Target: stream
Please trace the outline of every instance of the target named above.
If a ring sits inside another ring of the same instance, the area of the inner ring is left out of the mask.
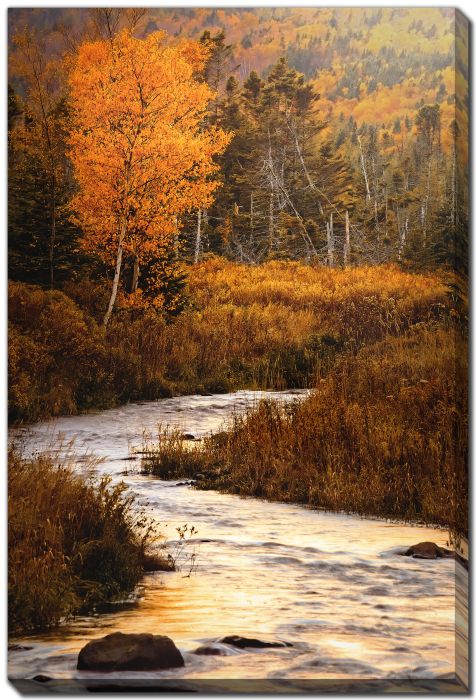
[[[21,442],[25,453],[58,447],[57,438],[62,440],[60,451],[74,451],[78,471],[85,468],[87,454],[103,458],[94,468],[126,483],[143,509],[153,518],[174,549],[178,527],[193,525],[198,531],[179,552],[179,571],[146,574],[134,596],[95,615],[80,616],[49,633],[9,640],[28,649],[9,651],[9,676],[17,685],[40,674],[55,680],[43,684],[35,682],[35,692],[48,691],[73,692],[98,683],[148,685],[176,690],[290,692],[317,689],[360,690],[381,688],[398,690],[415,679],[428,691],[434,682],[450,684],[457,667],[460,678],[466,676],[467,608],[459,606],[455,617],[455,598],[464,599],[468,573],[452,559],[422,560],[399,556],[410,545],[429,540],[445,547],[448,534],[443,530],[319,511],[296,505],[270,502],[207,491],[139,474],[140,461],[131,459],[132,452],[157,434],[158,427],[174,426],[199,438],[222,427],[235,411],[242,411],[264,395],[287,401],[299,400],[305,392],[240,392],[224,395],[179,397],[132,404],[95,414],[66,417],[11,431],[10,438]],[[170,635],[185,657],[185,667],[162,672],[102,674],[76,671],[77,652],[90,640],[117,631]],[[285,648],[245,649],[226,647],[226,656],[203,656],[192,653],[198,646],[232,634],[293,644]]]

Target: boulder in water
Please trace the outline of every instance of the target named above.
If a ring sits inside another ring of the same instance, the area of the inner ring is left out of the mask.
[[[404,556],[410,556],[414,558],[423,559],[455,558],[455,553],[448,549],[439,546],[432,542],[422,542],[412,546],[404,552]]]
[[[140,634],[125,634],[117,632],[98,639],[90,641],[79,653],[77,665],[78,670],[123,671],[121,670],[142,671],[165,669],[184,666],[183,656],[169,637],[144,633]]]

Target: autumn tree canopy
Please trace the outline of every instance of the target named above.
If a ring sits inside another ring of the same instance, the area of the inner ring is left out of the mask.
[[[69,154],[79,190],[71,203],[84,234],[83,245],[115,268],[110,301],[104,320],[106,326],[116,299],[123,256],[132,257],[137,281],[140,264],[146,262],[176,234],[181,214],[210,203],[218,182],[213,177],[217,168],[212,157],[225,149],[230,137],[222,129],[203,125],[203,116],[213,93],[207,84],[197,78],[207,57],[207,48],[192,40],[168,46],[164,32],[156,32],[143,39],[135,38],[126,29],[112,39],[83,44],[79,49],[69,80],[74,118]]]
[[[302,259],[329,267],[390,262],[414,268],[463,264],[467,242],[467,65],[463,62],[454,81],[454,39],[465,55],[465,31],[453,9],[444,10],[268,8],[247,11],[92,8],[87,12],[55,10],[54,30],[40,23],[41,14],[26,9],[12,15],[9,99],[9,271],[11,278],[56,287],[71,278],[114,279],[112,306],[117,290],[117,305],[152,306],[159,310],[182,308],[183,300],[171,299],[182,283],[183,268],[211,253],[254,265],[269,259]],[[164,25],[171,35],[148,33]],[[399,49],[391,44],[397,28],[401,42]]]

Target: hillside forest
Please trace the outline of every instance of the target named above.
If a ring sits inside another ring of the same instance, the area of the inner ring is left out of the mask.
[[[159,306],[172,313],[180,309],[181,267],[213,254],[250,265],[274,259],[295,260],[332,267],[393,262],[414,269],[464,264],[464,233],[466,229],[467,65],[455,64],[458,16],[452,9],[317,9],[191,10],[15,10],[10,13],[11,48],[9,99],[9,272],[12,279],[53,287],[73,279],[113,279],[117,261],[119,209],[126,218],[118,290],[120,303]],[[112,80],[119,63],[124,72],[111,93],[105,90],[104,79]],[[120,170],[115,160],[132,157],[132,171]],[[133,73],[147,55],[147,72]],[[164,113],[149,106],[154,100],[168,108]],[[161,131],[154,144],[149,138],[160,123]],[[166,135],[162,128],[166,122],[172,129]],[[398,47],[393,39],[398,27]]]

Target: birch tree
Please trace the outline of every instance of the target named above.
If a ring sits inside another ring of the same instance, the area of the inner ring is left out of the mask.
[[[181,214],[209,204],[216,186],[214,156],[226,147],[230,137],[217,127],[203,128],[202,121],[207,105],[213,94],[209,87],[195,78],[206,60],[207,50],[196,42],[188,41],[171,46],[165,43],[165,33],[152,33],[144,40],[134,38],[130,31],[124,30],[111,39],[83,44],[79,49],[69,82],[74,115],[69,153],[79,191],[72,201],[76,219],[84,231],[83,246],[101,257],[112,268],[113,276],[109,301],[103,324],[107,326],[113,310],[118,292],[124,255],[135,256],[137,264],[147,259],[176,236],[176,222]]]

